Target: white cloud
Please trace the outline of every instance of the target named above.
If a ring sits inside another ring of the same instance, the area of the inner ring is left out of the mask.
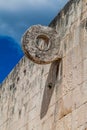
[[[14,37],[17,41],[20,41],[21,37],[21,36],[24,32],[29,26],[37,24],[48,25],[55,16],[56,14],[57,16],[58,10],[59,10],[63,7],[68,0],[0,0],[0,35],[6,35]]]
[[[52,8],[56,7],[55,1],[57,4],[57,1],[55,0],[54,1],[48,0],[0,0],[0,11],[1,9],[6,10],[10,10],[15,11],[16,10],[20,10],[27,7],[28,8],[36,8],[47,7]]]

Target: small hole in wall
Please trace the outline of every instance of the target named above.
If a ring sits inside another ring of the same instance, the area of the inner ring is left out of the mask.
[[[52,89],[53,85],[52,83],[49,83],[48,86],[49,89]]]
[[[16,91],[16,87],[14,82],[11,86],[10,84],[10,92],[12,90],[14,93]]]
[[[26,75],[26,69],[22,72],[24,72],[24,75]]]
[[[56,79],[58,77],[59,69],[59,63],[57,64],[56,73]]]
[[[17,80],[17,82],[21,79],[18,77]]]

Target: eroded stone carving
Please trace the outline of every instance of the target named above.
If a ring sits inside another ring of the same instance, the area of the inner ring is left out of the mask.
[[[58,37],[58,34],[55,29],[52,29],[52,28],[39,25],[35,25],[31,27],[25,32],[25,33],[22,38],[22,44],[23,50],[25,54],[28,58],[36,63],[41,64],[47,64],[53,62],[53,61],[59,59],[57,58],[61,58],[59,51],[60,53],[60,37]]]

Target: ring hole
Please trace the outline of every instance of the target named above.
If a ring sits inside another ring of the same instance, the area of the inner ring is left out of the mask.
[[[49,83],[48,86],[49,89],[52,89],[53,85],[52,83]]]
[[[50,42],[48,37],[44,35],[39,35],[38,37],[37,35],[36,42],[37,48],[42,51],[45,51],[49,49]]]

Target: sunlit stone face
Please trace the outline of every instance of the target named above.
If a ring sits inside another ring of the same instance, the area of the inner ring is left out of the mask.
[[[36,39],[36,46],[39,50],[44,51],[48,50],[49,49],[50,41],[49,43],[49,38],[47,36],[43,35],[39,35]]]

